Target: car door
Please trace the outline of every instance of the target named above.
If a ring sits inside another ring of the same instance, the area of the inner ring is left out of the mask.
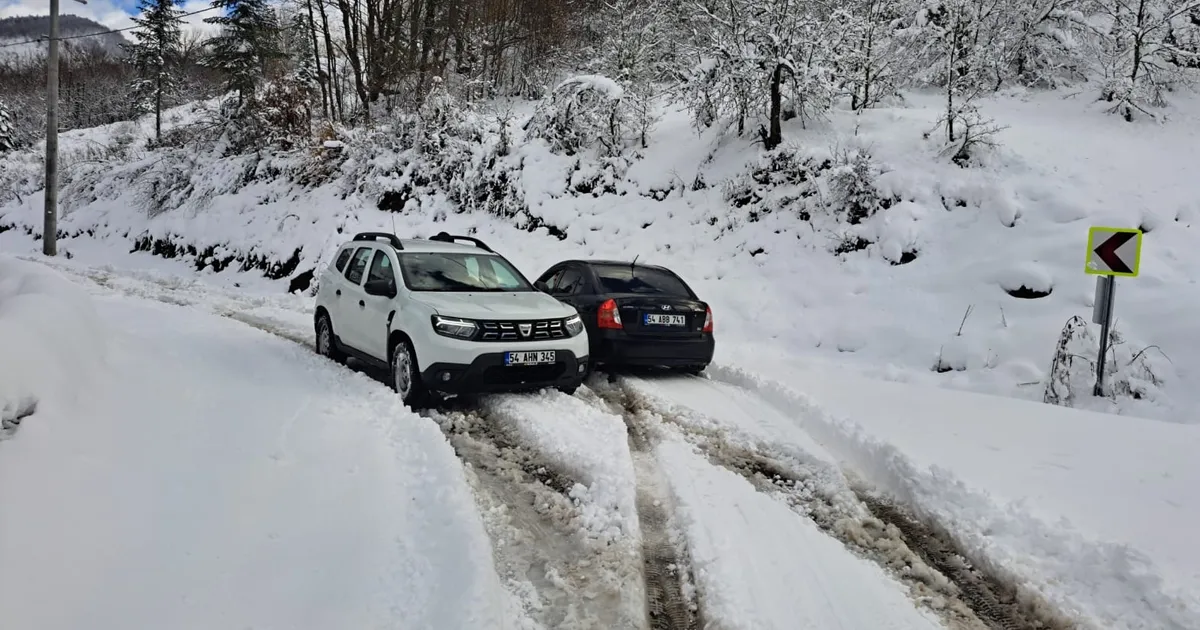
[[[363,246],[356,251],[346,268],[342,285],[338,291],[339,306],[335,321],[334,328],[343,343],[365,353],[366,337],[364,330],[364,314],[367,296],[362,286],[370,260],[376,249],[369,246]]]
[[[388,316],[395,307],[394,299],[397,289],[397,278],[395,272],[395,262],[390,254],[382,249],[377,249],[369,266],[363,285],[363,297],[360,302],[361,306],[359,328],[364,335],[361,350],[382,361],[387,361]],[[390,292],[385,295],[373,295],[366,292],[367,285],[390,287]]]

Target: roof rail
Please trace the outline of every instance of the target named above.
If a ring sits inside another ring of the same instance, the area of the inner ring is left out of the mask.
[[[480,239],[468,236],[458,235],[451,235],[443,231],[429,238],[429,240],[442,242],[453,243],[456,241],[466,241],[472,243],[477,247],[489,252],[495,253],[490,247]]]
[[[356,234],[353,238],[353,241],[373,241],[384,237],[395,250],[404,250],[403,246],[400,240],[396,235],[382,232],[364,232]]]

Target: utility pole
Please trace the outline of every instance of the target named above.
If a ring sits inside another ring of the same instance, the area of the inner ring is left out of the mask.
[[[47,73],[47,93],[45,175],[43,249],[44,255],[55,256],[57,251],[58,152],[59,48],[59,0],[50,0],[50,24]],[[85,5],[87,0],[75,0]]]

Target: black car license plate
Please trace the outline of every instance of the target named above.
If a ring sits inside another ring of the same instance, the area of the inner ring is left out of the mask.
[[[646,325],[686,326],[686,316],[682,315],[648,313],[644,315],[643,323]]]

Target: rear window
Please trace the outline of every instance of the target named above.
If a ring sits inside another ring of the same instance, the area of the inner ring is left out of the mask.
[[[341,251],[336,260],[335,266],[338,271],[343,271],[350,258],[352,252],[352,248],[346,248]]]
[[[671,273],[653,268],[611,265],[593,265],[603,293],[662,295],[691,298],[691,293],[683,282]]]

